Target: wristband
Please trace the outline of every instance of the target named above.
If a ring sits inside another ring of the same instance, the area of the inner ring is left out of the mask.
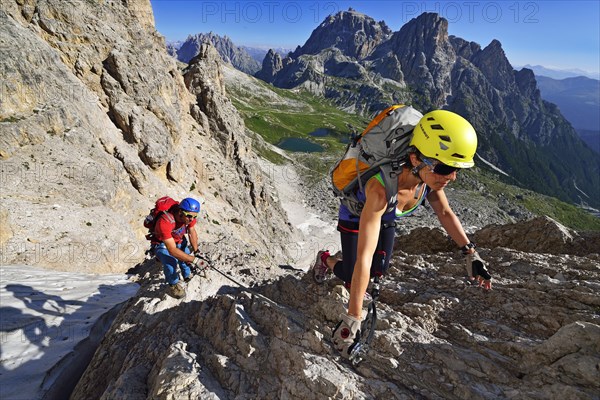
[[[462,250],[463,255],[467,255],[471,249],[475,249],[477,244],[470,242],[460,248],[461,252]]]

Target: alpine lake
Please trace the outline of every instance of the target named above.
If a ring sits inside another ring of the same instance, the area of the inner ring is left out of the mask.
[[[308,153],[321,152],[325,151],[325,148],[319,144],[312,141],[308,138],[294,137],[285,137],[279,141],[276,146],[284,150],[294,152],[303,152]],[[347,137],[340,137],[340,134],[327,128],[319,128],[314,131],[307,134],[312,137],[325,137],[329,136],[337,138],[340,142],[345,143],[349,142]]]

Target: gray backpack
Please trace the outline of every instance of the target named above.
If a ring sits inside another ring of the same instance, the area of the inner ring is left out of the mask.
[[[420,112],[410,106],[400,105],[394,105],[381,112],[373,119],[362,133],[351,140],[343,156],[333,167],[330,171],[333,189],[336,195],[341,197],[342,203],[355,215],[359,216],[364,205],[356,196],[357,188],[362,189],[368,180],[380,172],[385,186],[388,205],[386,212],[392,211],[396,205],[397,195],[397,176],[401,171],[409,146],[413,130],[423,116]]]

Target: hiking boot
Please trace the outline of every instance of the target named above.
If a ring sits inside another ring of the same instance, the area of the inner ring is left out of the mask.
[[[180,299],[184,297],[186,293],[185,289],[182,283],[180,282],[177,283],[173,285],[169,285],[168,294],[177,299]]]
[[[332,256],[339,261],[343,261],[342,251],[339,251],[337,252]]]
[[[321,284],[326,280],[327,275],[331,273],[330,269],[327,266],[325,262],[326,258],[330,256],[328,249],[324,251],[318,251],[315,263],[313,267],[313,277],[316,283]]]

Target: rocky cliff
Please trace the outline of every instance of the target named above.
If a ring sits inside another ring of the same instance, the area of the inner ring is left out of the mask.
[[[478,153],[511,175],[518,184],[569,202],[600,207],[600,158],[582,142],[575,131],[560,113],[556,106],[542,100],[532,70],[514,71],[497,39],[482,49],[479,44],[448,35],[448,21],[433,13],[425,13],[407,23],[397,32],[391,33],[385,24],[376,22],[369,16],[350,10],[329,17],[315,29],[305,44],[283,60],[273,52],[268,53],[263,62],[263,68],[255,76],[284,88],[303,88],[333,101],[343,109],[369,114],[393,103],[410,103],[425,112],[437,108],[445,108],[457,112],[471,121],[480,135]]]
[[[1,239],[3,263],[28,264],[64,270],[84,270],[88,272],[125,271],[143,259],[147,243],[141,223],[154,200],[165,194],[178,198],[193,196],[203,201],[203,212],[199,227],[199,235],[215,242],[219,240],[269,264],[285,259],[287,238],[290,232],[285,216],[262,173],[258,169],[242,120],[225,95],[220,70],[221,61],[214,49],[206,48],[191,64],[184,78],[171,57],[166,53],[164,39],[156,33],[150,2],[138,1],[100,3],[75,1],[2,1],[0,16],[0,68],[3,78],[0,108],[0,165],[2,169]]]
[[[316,28],[303,46],[297,48],[291,56],[293,58],[305,54],[317,54],[326,49],[334,47],[342,51],[346,55],[355,59],[363,59],[370,55],[378,45],[388,39],[392,32],[390,28],[383,21],[377,22],[371,18],[350,8],[347,12],[329,16]]]
[[[338,356],[328,339],[348,299],[348,292],[335,277],[323,286],[315,285],[310,274],[272,269],[261,278],[252,261],[219,259],[215,269],[191,280],[187,299],[178,301],[162,294],[152,261],[137,268],[142,290],[119,315],[74,392],[71,399],[117,398],[148,399],[202,398],[321,399],[325,398],[464,399],[500,398],[515,399],[540,399],[555,398],[594,399],[600,389],[600,328],[597,310],[600,303],[599,237],[584,238],[546,218],[504,226],[489,226],[475,233],[480,253],[489,263],[494,276],[494,289],[488,293],[463,281],[464,261],[440,229],[422,228],[400,238],[378,302],[379,318],[370,356],[355,368]],[[242,261],[242,271],[234,266]]]
[[[177,59],[185,63],[187,63],[199,53],[201,48],[204,43],[209,43],[213,45],[224,62],[231,64],[236,68],[249,74],[253,74],[260,70],[260,64],[244,49],[235,45],[228,36],[222,37],[212,32],[207,34],[201,33],[189,36],[182,44],[176,52]]]

